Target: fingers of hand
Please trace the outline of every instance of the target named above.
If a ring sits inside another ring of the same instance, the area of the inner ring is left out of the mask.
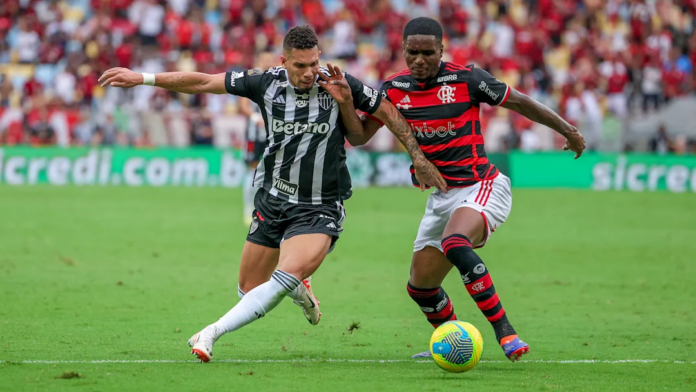
[[[100,83],[104,80],[109,78],[110,77],[115,73],[111,71],[113,70],[106,70],[98,80],[99,84]]]
[[[325,82],[330,80],[330,78],[326,76],[323,72],[318,72],[319,77]]]
[[[331,63],[327,63],[327,67],[329,74],[329,75],[332,79],[335,75],[334,70],[333,72],[333,67]]]
[[[120,81],[120,79],[118,75],[117,75],[110,77],[105,80],[101,83],[101,86],[104,87],[108,85],[110,85],[115,82]]]
[[[338,66],[334,66],[334,72],[335,74],[338,78],[343,79],[343,75],[339,67]]]

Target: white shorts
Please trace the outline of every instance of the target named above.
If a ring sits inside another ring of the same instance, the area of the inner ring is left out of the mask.
[[[483,181],[469,187],[452,189],[445,193],[436,190],[429,196],[426,206],[426,210],[420,225],[414,245],[414,252],[429,246],[434,247],[442,251],[441,241],[444,230],[453,213],[459,208],[467,207],[480,211],[486,226],[486,234],[483,240],[474,246],[478,248],[483,247],[490,236],[497,228],[505,222],[511,210],[512,205],[511,180],[500,172],[495,179]]]

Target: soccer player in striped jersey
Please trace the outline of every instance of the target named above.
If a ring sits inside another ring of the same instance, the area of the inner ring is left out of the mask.
[[[434,191],[430,196],[416,237],[407,292],[418,305],[433,328],[456,318],[452,303],[440,285],[452,268],[456,267],[467,290],[480,310],[490,323],[506,356],[515,362],[530,349],[519,337],[510,322],[496,292],[487,267],[474,250],[483,246],[492,234],[508,217],[512,204],[510,180],[487,160],[479,119],[479,108],[482,103],[499,106],[515,111],[558,132],[567,139],[564,149],[576,152],[575,158],[579,158],[585,147],[584,139],[576,129],[553,111],[495,78],[487,72],[472,65],[464,66],[443,61],[442,29],[438,22],[429,18],[417,18],[406,24],[403,35],[403,52],[408,69],[389,77],[380,90],[383,98],[394,103],[410,124],[425,156],[437,166],[447,183],[450,192]],[[369,114],[363,117],[362,130],[358,129],[348,135],[348,140],[355,145],[364,144],[382,126],[382,122]],[[413,176],[413,184],[423,190],[426,186]],[[429,351],[413,357],[431,356]]]
[[[318,37],[309,26],[291,28],[284,40],[280,66],[265,71],[254,69],[244,72],[229,72],[212,75],[194,72],[172,72],[155,74],[140,74],[124,68],[108,69],[99,79],[101,85],[127,88],[142,84],[151,85],[182,93],[227,93],[249,98],[260,107],[266,129],[267,143],[255,176],[256,196],[252,222],[242,253],[239,280],[241,301],[216,322],[209,325],[188,340],[194,354],[205,363],[211,359],[213,345],[223,334],[234,331],[266,315],[287,296],[301,303],[308,319],[313,325],[318,323],[320,314],[316,297],[301,282],[313,274],[333,247],[341,232],[344,215],[343,201],[349,198],[352,192],[344,145],[349,126],[355,129],[355,107],[382,120],[404,145],[411,156],[418,181],[446,191],[445,182],[435,166],[426,160],[407,122],[391,103],[382,99],[379,93],[352,76],[319,67]],[[342,94],[343,88],[335,83],[336,78],[347,81],[349,94]]]

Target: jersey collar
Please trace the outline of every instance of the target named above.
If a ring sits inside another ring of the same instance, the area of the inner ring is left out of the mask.
[[[410,73],[409,72],[409,77],[412,79],[413,83],[421,89],[424,90],[436,83],[437,79],[442,76],[443,73],[446,72],[445,68],[446,62],[441,60],[440,62],[439,69],[436,75],[432,78],[426,81],[427,82],[420,83],[414,79]]]

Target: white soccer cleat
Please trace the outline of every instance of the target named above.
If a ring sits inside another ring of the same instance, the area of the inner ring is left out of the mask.
[[[194,335],[188,340],[188,344],[191,348],[191,354],[197,356],[200,361],[205,362],[209,362],[213,356],[212,349],[216,339],[214,337],[214,326],[210,325]]]
[[[300,298],[305,298],[302,300],[293,300],[293,303],[301,307],[306,318],[312,325],[317,325],[319,322],[322,314],[319,307],[320,303],[314,295],[311,288],[311,276],[301,282],[300,291],[299,289]]]

